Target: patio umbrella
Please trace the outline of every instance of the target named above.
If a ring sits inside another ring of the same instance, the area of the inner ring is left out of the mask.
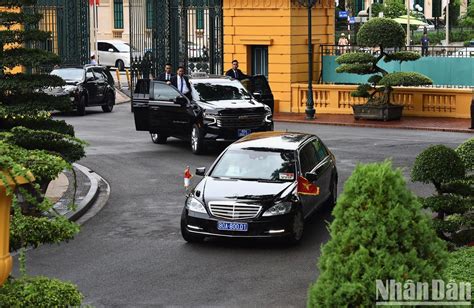
[[[410,17],[410,26],[424,26],[428,24],[424,22],[413,17]],[[408,19],[406,15],[395,18],[393,20],[400,24],[407,25],[408,23]],[[406,18],[403,18],[404,17]]]

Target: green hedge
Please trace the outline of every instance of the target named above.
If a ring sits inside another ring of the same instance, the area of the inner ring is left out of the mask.
[[[7,281],[0,289],[0,307],[37,307],[39,308],[80,306],[84,296],[78,291],[77,287],[73,284],[41,276],[35,277],[26,277]]]
[[[466,282],[470,282],[473,287],[474,285],[474,247],[464,247],[449,254],[448,265],[446,271],[446,278],[455,280],[459,282],[463,281]]]

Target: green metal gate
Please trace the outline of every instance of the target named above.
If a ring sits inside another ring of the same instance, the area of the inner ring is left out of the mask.
[[[131,58],[131,68],[133,85],[137,78],[154,78],[161,73],[166,63],[171,63],[175,71],[178,66],[184,66],[188,73],[199,71],[214,74],[222,74],[223,68],[223,41],[222,0],[130,0],[130,43],[132,47]]]
[[[89,62],[90,55],[89,42],[90,38],[89,17],[89,0],[38,0],[36,8],[37,12],[44,15],[38,26],[42,30],[51,32],[51,38],[41,46],[37,46],[43,48],[58,54],[61,58],[64,64],[73,65],[82,65]]]

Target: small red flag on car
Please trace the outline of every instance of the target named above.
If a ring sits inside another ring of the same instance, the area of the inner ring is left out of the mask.
[[[192,178],[192,174],[191,174],[189,166],[187,166],[184,172],[184,187],[187,189],[190,185],[190,179]]]
[[[89,0],[89,5],[92,6],[94,5],[94,1],[97,6],[100,5],[100,0]]]
[[[319,195],[320,191],[319,187],[315,185],[304,177],[300,176],[298,178],[298,186],[297,188],[298,194],[309,195]]]

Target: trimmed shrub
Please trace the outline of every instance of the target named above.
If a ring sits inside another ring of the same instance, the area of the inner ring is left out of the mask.
[[[385,18],[372,18],[362,26],[357,34],[357,39],[358,45],[362,46],[373,47],[390,48],[403,46],[405,42],[405,33],[403,27],[395,21],[391,19]]]
[[[387,162],[358,165],[344,186],[344,190],[333,211],[334,219],[330,226],[331,239],[323,247],[319,263],[320,275],[316,283],[309,288],[308,307],[369,307],[374,305],[376,293],[375,288],[376,279],[394,279],[401,282],[410,279],[417,281],[429,281],[433,279],[440,279],[445,268],[447,255],[445,244],[436,236],[429,219],[421,210],[421,206],[417,199],[407,188],[401,169],[393,170],[391,162]]]
[[[5,307],[36,307],[40,308],[45,307],[65,307],[80,306],[82,302],[83,296],[77,289],[77,287],[73,284],[40,276],[35,277],[26,277],[9,281],[0,288],[0,306]]]
[[[446,279],[452,279],[459,282],[462,281],[466,282],[470,282],[473,287],[474,285],[474,247],[465,247],[452,252],[450,252],[448,260],[448,265],[446,269]]]
[[[457,147],[455,151],[458,154],[465,166],[467,171],[469,171],[469,172],[474,170],[474,138],[471,138],[466,141]]]

